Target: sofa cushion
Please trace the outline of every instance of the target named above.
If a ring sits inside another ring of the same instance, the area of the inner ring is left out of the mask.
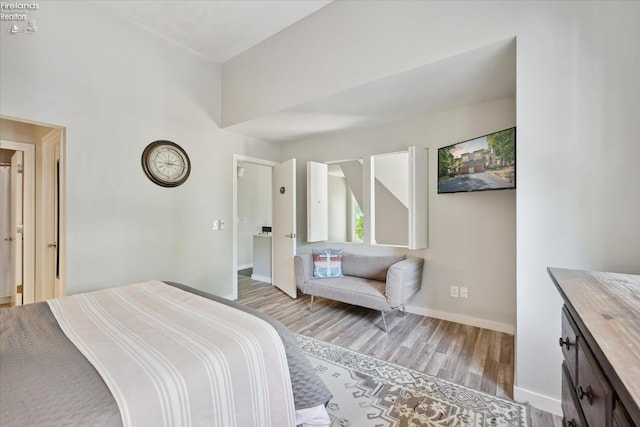
[[[303,284],[302,290],[305,294],[314,295],[347,303],[377,310],[388,310],[388,304],[384,295],[385,287],[385,283],[383,282],[351,276],[345,276],[341,278],[321,279],[311,279]]]
[[[359,255],[345,252],[342,256],[342,274],[349,276],[355,276],[373,280],[384,281],[386,280],[387,271],[390,266],[397,262],[405,259],[406,255],[394,256],[377,256]]]
[[[342,263],[343,249],[323,249],[319,250],[313,249],[313,261],[314,265],[313,274],[314,278],[320,279],[325,278],[334,278],[343,276],[342,267]]]

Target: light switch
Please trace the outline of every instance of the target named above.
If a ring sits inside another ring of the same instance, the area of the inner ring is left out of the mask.
[[[220,226],[219,220],[213,220],[212,227],[213,230],[218,230]]]
[[[224,229],[225,225],[225,224],[224,220],[220,220],[218,221],[219,223],[219,229],[222,230]]]

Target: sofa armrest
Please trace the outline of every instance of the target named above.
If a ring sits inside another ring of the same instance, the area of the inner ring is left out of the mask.
[[[409,257],[390,266],[387,272],[386,283],[386,289],[385,296],[391,308],[396,308],[404,304],[416,294],[421,288],[423,269],[424,263],[424,259],[415,257]]]
[[[294,256],[295,281],[298,288],[302,287],[303,283],[313,278],[313,259],[311,254],[303,254]]]

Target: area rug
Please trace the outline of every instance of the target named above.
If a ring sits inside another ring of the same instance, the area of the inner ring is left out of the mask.
[[[408,427],[437,426],[484,427],[505,426],[530,427],[528,406],[519,403],[477,391],[406,368],[330,344],[303,336],[297,335],[298,342],[320,376],[334,396],[327,408],[334,427],[397,426]]]

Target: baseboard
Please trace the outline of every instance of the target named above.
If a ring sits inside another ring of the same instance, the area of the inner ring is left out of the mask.
[[[247,264],[239,265],[237,268],[237,270],[242,270],[250,268],[254,267],[253,266],[252,262]]]
[[[532,406],[541,410],[557,415],[562,416],[562,412],[561,401],[550,397],[515,386],[514,389],[514,400],[520,402],[527,403]]]
[[[6,304],[11,303],[11,296],[6,296],[4,297],[0,297],[0,305],[2,305]]]
[[[415,306],[407,305],[406,307],[406,311],[411,313],[434,318],[478,327],[514,335],[515,333],[515,326],[513,325],[493,321],[454,313],[438,311]]]
[[[263,282],[271,284],[271,277],[262,276],[254,274],[252,274],[251,277],[252,280],[260,281]]]

